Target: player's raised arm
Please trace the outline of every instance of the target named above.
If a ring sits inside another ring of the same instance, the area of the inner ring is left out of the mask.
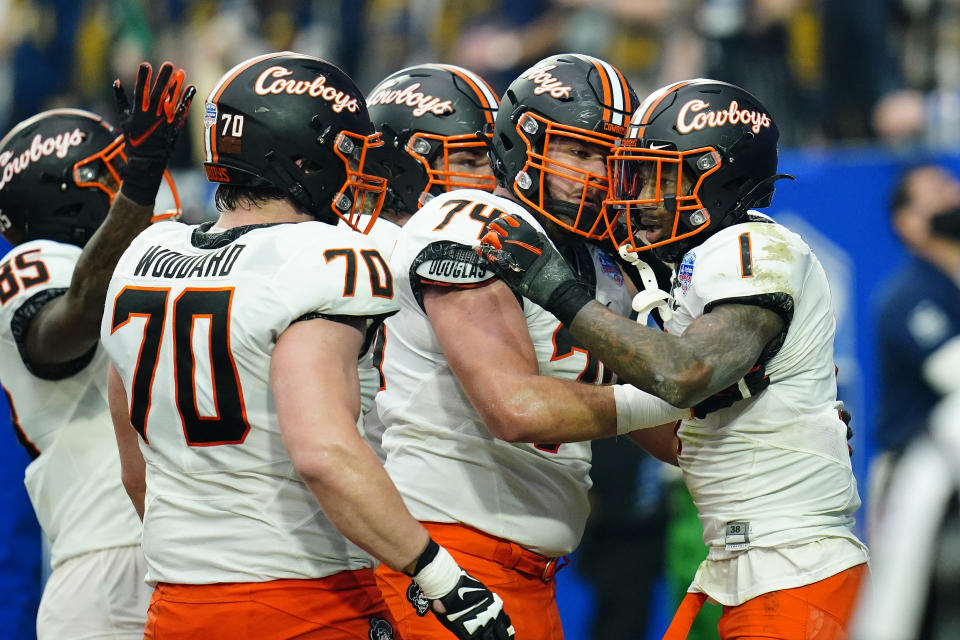
[[[37,367],[70,361],[85,354],[97,342],[107,285],[117,261],[133,237],[149,225],[153,215],[154,201],[166,168],[167,161],[183,124],[195,91],[192,85],[184,87],[184,72],[164,62],[151,84],[151,67],[147,62],[140,65],[132,106],[118,80],[114,85],[123,140],[119,153],[127,156],[118,173],[122,182],[102,223],[86,244],[77,262],[69,288],[64,294],[42,306],[30,323],[25,338],[25,357]],[[114,174],[88,176],[88,182],[102,182],[101,188],[117,187]],[[115,156],[109,161],[103,158],[74,173],[75,178],[110,162],[120,164]]]

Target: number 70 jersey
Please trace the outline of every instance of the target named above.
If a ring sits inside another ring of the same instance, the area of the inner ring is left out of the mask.
[[[391,274],[383,257],[364,235],[318,222],[242,227],[214,235],[173,221],[152,225],[134,240],[119,262],[108,289],[101,339],[126,389],[131,421],[141,437],[141,448],[148,467],[144,551],[148,564],[148,580],[177,583],[250,582],[282,578],[313,578],[373,564],[369,556],[345,541],[328,520],[294,469],[281,438],[270,386],[270,360],[277,338],[292,322],[305,318],[339,315],[377,320],[396,311]]]

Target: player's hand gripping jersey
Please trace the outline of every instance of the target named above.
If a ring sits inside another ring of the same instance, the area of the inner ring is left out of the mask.
[[[62,366],[56,376],[41,375],[23,361],[21,347],[24,343],[27,326],[43,305],[67,291],[81,249],[76,246],[38,239],[15,247],[0,261],[0,379],[7,394],[18,437],[33,459],[25,473],[25,484],[39,522],[51,544],[51,564],[55,568],[66,559],[91,551],[138,544],[141,525],[120,481],[120,462],[107,403],[106,384],[107,354],[98,346],[86,355]]]
[[[382,356],[384,388],[376,398],[380,416],[386,426],[382,445],[388,456],[386,467],[414,516],[421,521],[457,522],[518,543],[542,555],[553,557],[571,552],[579,542],[588,512],[590,443],[554,444],[513,444],[493,438],[450,369],[422,305],[422,286],[429,285],[461,287],[482,286],[496,276],[479,262],[468,258],[490,221],[507,212],[541,226],[517,203],[482,191],[465,189],[437,196],[410,219],[402,229],[391,260],[401,311],[387,320]],[[521,302],[542,375],[599,384],[611,382],[612,374],[575,344],[553,315],[525,299]],[[581,244],[575,258],[580,277],[591,284],[597,299],[619,313],[627,313],[630,301],[618,266],[601,250]],[[446,257],[447,249],[454,244],[465,247],[463,263]]]
[[[818,260],[798,235],[752,211],[750,221],[723,229],[684,256],[673,282],[674,315],[665,325],[668,332],[681,335],[692,321],[722,302],[753,304],[775,310],[786,322],[781,346],[764,354],[771,384],[763,393],[700,419],[685,420],[678,433],[681,449],[678,460],[702,521],[705,543],[711,547],[707,560],[700,567],[691,589],[702,590],[724,605],[735,605],[764,592],[812,583],[866,561],[867,551],[853,533],[853,515],[860,504],[846,443],[846,426],[838,416],[832,339],[835,325],[827,278]]]
[[[348,316],[378,320],[396,311],[392,279],[386,261],[364,235],[318,222],[248,226],[212,234],[180,223],[168,222],[150,227],[131,244],[118,265],[109,288],[101,338],[124,383],[147,468],[143,547],[149,569],[148,580],[187,584],[323,577],[341,571],[373,566],[373,558],[346,540],[330,522],[292,465],[281,438],[270,389],[269,363],[278,335],[300,318]]]

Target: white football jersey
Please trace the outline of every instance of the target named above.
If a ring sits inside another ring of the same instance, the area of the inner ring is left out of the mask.
[[[812,583],[867,560],[866,549],[853,533],[854,513],[861,506],[846,444],[846,425],[839,419],[833,349],[835,326],[827,277],[817,258],[797,234],[752,211],[750,221],[723,229],[687,253],[678,268],[673,282],[674,315],[664,328],[671,333],[682,334],[692,321],[723,302],[754,304],[776,311],[787,323],[782,345],[765,365],[772,384],[755,397],[700,419],[684,420],[678,434],[682,446],[678,461],[699,514],[710,553],[693,583],[722,604],[733,605],[765,592]]]
[[[359,361],[359,371],[362,393],[361,404],[362,410],[360,419],[362,434],[382,462],[386,459],[381,445],[382,435],[385,428],[374,405],[375,397],[381,386],[380,357],[380,345],[382,345],[383,332],[382,327],[376,333],[375,340]],[[374,243],[382,255],[389,260],[402,226],[380,216],[367,235]],[[362,229],[367,223],[367,216],[362,216],[358,226]],[[342,221],[339,226],[347,227]]]
[[[123,381],[147,466],[143,549],[148,565],[148,580],[187,584],[264,581],[283,578],[315,578],[374,565],[372,557],[345,539],[329,521],[291,463],[280,435],[269,379],[270,359],[278,336],[297,319],[329,315],[380,318],[396,311],[392,278],[386,261],[364,235],[318,222],[247,226],[216,234],[175,222],[155,224],[135,239],[118,264],[109,288],[101,338]]]
[[[384,388],[376,398],[380,417],[386,426],[382,445],[387,454],[386,466],[412,514],[421,521],[462,523],[497,537],[508,539],[543,555],[551,557],[570,553],[579,543],[587,516],[591,444],[513,444],[492,437],[450,369],[420,301],[422,282],[433,282],[470,287],[495,277],[482,264],[459,262],[444,256],[444,248],[454,243],[470,247],[477,244],[488,223],[503,213],[514,214],[541,228],[533,216],[517,203],[479,190],[457,190],[434,198],[404,225],[390,263],[396,278],[401,312],[385,321],[385,340],[382,346]],[[554,316],[524,298],[523,309],[542,375],[600,384],[611,380],[612,374],[576,345]],[[627,313],[630,301],[618,265],[602,251],[583,244],[581,277],[595,280],[596,298],[619,313]]]
[[[63,377],[47,379],[34,374],[23,361],[17,344],[25,338],[26,327],[43,305],[67,291],[81,249],[72,245],[38,239],[15,247],[0,262],[0,379],[10,401],[12,422],[20,440],[34,459],[25,471],[25,485],[40,524],[50,543],[52,568],[69,558],[91,551],[138,544],[141,524],[120,480],[119,456],[107,403],[106,386],[107,358],[101,346],[67,366]]]

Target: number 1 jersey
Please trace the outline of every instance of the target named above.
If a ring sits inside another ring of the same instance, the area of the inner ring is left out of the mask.
[[[866,549],[853,532],[854,512],[861,506],[846,444],[846,427],[839,417],[833,351],[835,326],[827,277],[818,260],[800,236],[755,211],[746,222],[724,228],[687,253],[677,269],[673,284],[674,314],[665,327],[671,334],[682,335],[694,319],[725,303],[756,305],[775,311],[784,319],[784,334],[761,356],[772,384],[755,397],[697,419],[684,420],[678,432],[681,448],[678,462],[697,508],[710,553],[698,571],[693,588],[704,591],[722,604],[731,606],[771,590],[791,588],[821,580],[867,560]]]
[[[350,316],[378,320],[396,311],[391,274],[385,261],[367,237],[352,231],[313,221],[294,224],[252,225],[216,233],[174,222],[157,223],[137,237],[121,258],[109,286],[101,339],[121,376],[147,467],[143,549],[148,565],[147,581],[198,584],[323,577],[341,571],[373,566],[373,558],[345,539],[324,515],[318,503],[294,469],[281,438],[270,385],[270,360],[277,338],[293,321],[322,316]]]

